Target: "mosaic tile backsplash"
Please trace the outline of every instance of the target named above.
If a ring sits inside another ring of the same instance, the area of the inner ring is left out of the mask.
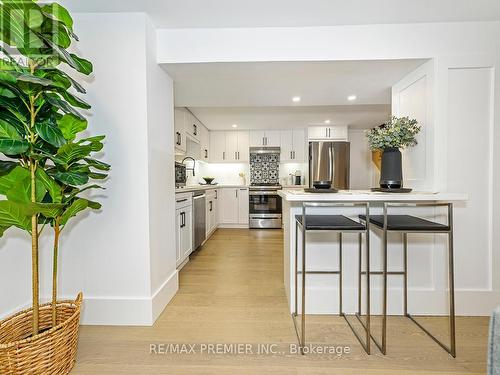
[[[264,183],[267,184],[279,184],[279,174],[280,154],[276,153],[277,154],[250,154],[250,175],[251,183],[254,184]]]

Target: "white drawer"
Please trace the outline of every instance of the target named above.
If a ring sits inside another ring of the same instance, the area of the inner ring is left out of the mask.
[[[188,193],[184,193],[176,194],[176,210],[184,208],[192,205],[192,193],[190,192]]]

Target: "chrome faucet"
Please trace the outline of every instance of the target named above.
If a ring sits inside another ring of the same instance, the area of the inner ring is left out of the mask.
[[[195,168],[196,160],[194,158],[190,157],[185,157],[182,161],[181,163],[184,164],[185,161],[189,159],[193,161],[193,165],[192,168],[187,168],[186,166],[186,171],[192,171],[193,177],[195,177]]]

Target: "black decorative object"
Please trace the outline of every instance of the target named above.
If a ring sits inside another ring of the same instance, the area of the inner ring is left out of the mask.
[[[384,149],[382,155],[381,168],[380,187],[383,189],[399,189],[403,187],[402,157],[401,151],[397,148],[391,148],[393,147]]]
[[[307,188],[303,190],[305,191],[303,192],[308,193],[338,193],[338,190],[336,189],[331,189],[319,188],[321,189],[313,188]]]
[[[374,192],[394,193],[408,193],[412,192],[412,189],[408,188],[391,189],[383,188],[372,188],[371,191]]]

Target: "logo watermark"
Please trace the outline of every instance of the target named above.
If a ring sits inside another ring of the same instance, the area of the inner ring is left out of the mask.
[[[301,349],[298,344],[268,343],[257,344],[253,343],[151,343],[149,346],[149,354],[154,355],[212,355],[216,356],[229,355],[249,356],[258,355],[270,355],[277,356],[296,355],[301,354]],[[351,354],[351,346],[339,345],[309,344],[302,348],[304,354],[340,357]]]

